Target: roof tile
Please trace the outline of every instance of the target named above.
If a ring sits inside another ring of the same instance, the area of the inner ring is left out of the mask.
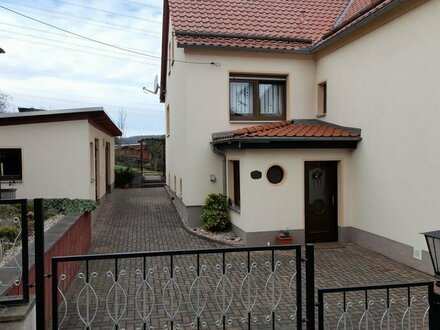
[[[355,129],[347,127],[338,126],[333,124],[318,120],[297,120],[289,122],[288,121],[252,126],[243,128],[232,131],[215,134],[213,138],[215,141],[239,137],[298,137],[313,138],[330,137],[343,137],[351,138],[356,137],[360,138],[361,134],[359,129]]]
[[[183,46],[203,46],[226,47],[278,50],[295,50],[309,47],[320,42],[326,34],[339,26],[345,25],[353,18],[364,10],[370,8],[372,12],[392,0],[273,0],[269,2],[265,0],[225,0],[219,1],[197,0],[169,0],[171,19],[177,42]],[[272,40],[272,38],[293,38],[310,39],[311,43],[288,40]],[[230,37],[234,34],[238,37]]]

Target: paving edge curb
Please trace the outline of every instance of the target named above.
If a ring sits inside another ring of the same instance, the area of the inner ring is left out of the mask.
[[[185,224],[180,216],[174,203],[172,197],[169,197],[170,202],[173,207],[175,210],[179,219],[179,225],[186,231],[192,235],[210,242],[219,244],[227,246],[234,247],[245,246],[243,245],[238,245],[231,243],[229,243],[209,237],[203,235],[196,232],[195,232],[185,225]]]

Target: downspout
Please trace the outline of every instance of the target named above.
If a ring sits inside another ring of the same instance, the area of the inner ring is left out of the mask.
[[[226,171],[226,154],[218,149],[215,145],[212,144],[213,152],[218,155],[222,157],[222,174],[223,178],[222,182],[223,188],[222,186],[223,195],[227,196],[226,188],[227,184]]]

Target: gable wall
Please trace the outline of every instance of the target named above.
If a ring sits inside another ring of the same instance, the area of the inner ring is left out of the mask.
[[[439,229],[440,197],[440,181],[438,143],[440,136],[438,125],[440,121],[440,95],[437,81],[440,76],[440,44],[437,39],[440,28],[440,1],[430,1],[336,51],[318,60],[316,82],[327,80],[328,96],[328,113],[326,120],[334,123],[362,128],[362,139],[349,164],[352,175],[350,179],[352,193],[348,196],[346,218],[356,228],[416,247],[426,249],[426,244],[420,232]]]

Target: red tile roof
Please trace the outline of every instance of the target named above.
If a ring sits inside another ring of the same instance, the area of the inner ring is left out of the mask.
[[[280,37],[294,37],[307,38],[318,41],[324,33],[330,30],[338,17],[346,6],[348,0],[273,0],[269,2],[265,0],[227,0],[217,1],[195,0],[169,0],[171,20],[174,31],[226,34],[237,34],[253,36]],[[183,38],[177,36],[178,43],[188,44],[191,38]],[[193,37],[195,43],[200,43],[197,37]],[[296,48],[301,48],[301,45],[296,45]],[[260,41],[260,46],[265,43]]]
[[[318,120],[296,120],[294,121],[286,121],[260,125],[243,128],[228,132],[214,133],[213,136],[213,140],[216,141],[234,139],[259,137],[278,138],[310,138],[311,141],[315,138],[348,138],[361,140],[361,133],[360,129],[340,126]]]
[[[349,23],[365,10],[365,15],[394,0],[252,0],[223,0],[219,1],[197,0],[168,0],[172,26],[175,33],[178,44],[184,47],[195,46],[238,47],[243,48],[293,50],[308,48],[319,42],[332,31]],[[301,42],[272,40],[272,38],[296,38],[309,39],[309,42]],[[235,38],[230,36],[235,34]]]

